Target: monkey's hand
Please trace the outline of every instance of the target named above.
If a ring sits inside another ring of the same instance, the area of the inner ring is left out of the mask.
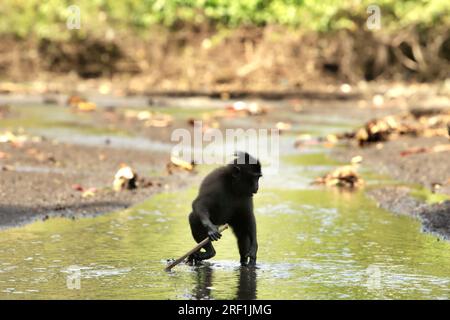
[[[217,226],[212,224],[211,224],[208,229],[208,237],[209,237],[211,241],[216,241],[220,239],[222,235],[220,234]]]

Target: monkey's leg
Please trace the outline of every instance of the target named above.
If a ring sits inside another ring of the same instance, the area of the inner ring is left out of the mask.
[[[200,261],[209,259],[215,256],[216,252],[211,242],[207,243],[204,247],[203,245],[204,252],[200,251],[198,251],[192,254],[188,257],[188,262],[191,264],[195,264],[195,263]]]
[[[240,256],[240,262],[242,266],[247,266],[249,256],[248,256],[250,248],[250,239],[247,235],[243,234],[238,235],[237,233],[236,235],[238,238],[238,244]]]
[[[204,260],[209,259],[215,256],[216,254],[216,252],[211,242],[210,242],[204,246],[203,249],[205,249],[205,252],[197,252],[197,256],[198,260]]]
[[[253,241],[253,242],[250,247],[249,260],[249,265],[251,266],[255,266],[256,264],[257,254],[258,246],[256,242],[257,241]]]
[[[199,218],[192,212],[189,216],[189,221],[193,237],[196,242],[199,243],[209,236],[206,228],[202,224]],[[188,257],[188,262],[194,264],[198,261],[209,259],[215,256],[216,252],[211,242],[202,247],[206,251],[204,252],[198,251]]]

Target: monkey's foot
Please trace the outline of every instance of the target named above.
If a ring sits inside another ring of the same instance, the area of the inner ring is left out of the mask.
[[[195,252],[188,257],[187,262],[188,265],[193,266],[198,265],[202,260],[199,252]]]

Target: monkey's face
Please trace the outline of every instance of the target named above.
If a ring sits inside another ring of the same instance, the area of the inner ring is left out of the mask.
[[[262,176],[262,174],[260,173],[253,173],[251,179],[250,189],[252,193],[252,194],[256,194],[258,192],[259,186],[259,180]]]
[[[246,196],[251,196],[257,193],[259,188],[259,180],[262,176],[260,169],[260,166],[252,165],[246,165],[242,166],[234,166],[234,172],[233,177],[234,179],[236,190],[239,193]]]

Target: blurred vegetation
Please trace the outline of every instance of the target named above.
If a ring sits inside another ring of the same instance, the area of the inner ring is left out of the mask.
[[[211,26],[217,28],[234,28],[247,25],[258,26],[274,24],[314,31],[327,32],[342,29],[355,29],[363,25],[368,16],[367,7],[371,4],[378,4],[381,9],[383,30],[394,31],[409,25],[415,25],[426,28],[450,24],[450,0],[410,0],[406,1],[390,0],[381,0],[377,1],[365,0],[340,1],[336,0],[248,0],[244,1],[222,0],[82,0],[75,1],[65,0],[28,0],[24,1],[12,0],[1,0],[0,5],[0,34],[14,35],[22,38],[32,36],[40,38],[61,39],[69,37],[73,31],[66,29],[66,21],[70,13],[68,7],[75,4],[81,8],[81,29],[77,34],[81,36],[94,33],[103,34],[109,30],[141,33],[156,25],[163,26],[169,29],[177,29],[187,25],[198,26]]]

